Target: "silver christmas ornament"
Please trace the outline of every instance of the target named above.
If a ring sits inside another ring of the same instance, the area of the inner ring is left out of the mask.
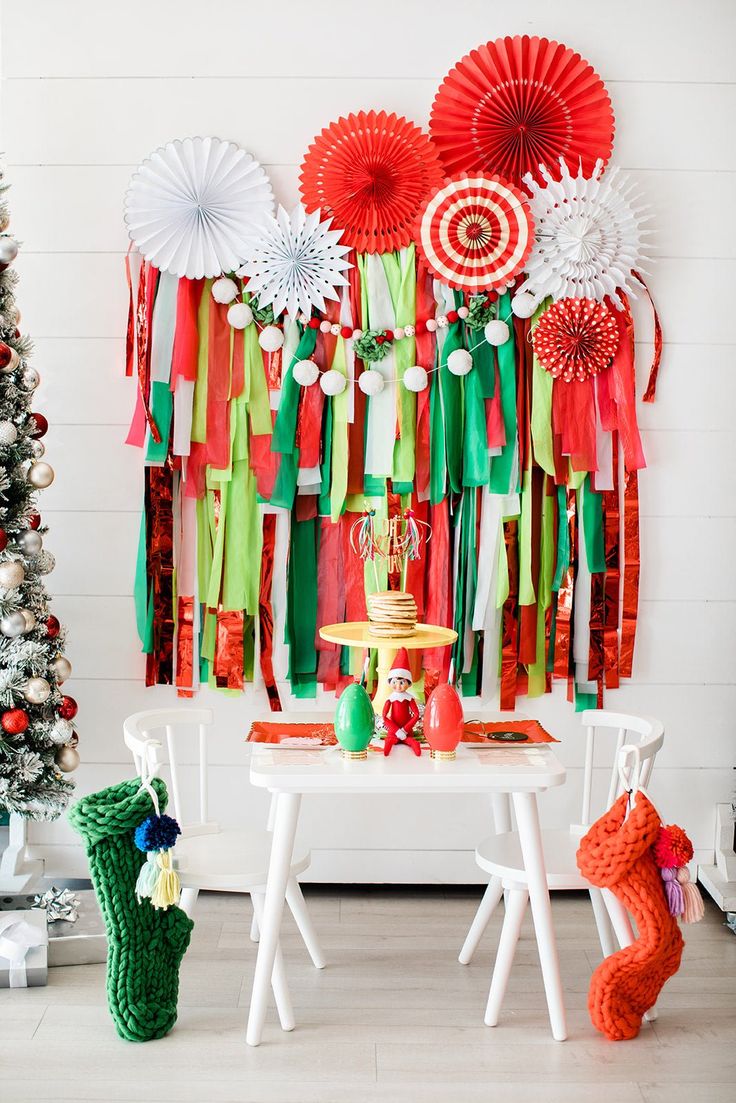
[[[27,682],[23,692],[25,699],[32,704],[43,704],[48,698],[51,692],[51,688],[48,681],[41,677],[31,677]]]
[[[5,590],[9,590],[17,588],[24,581],[25,573],[22,563],[17,560],[10,560],[0,563],[0,589]]]
[[[14,238],[8,236],[0,237],[0,263],[8,265],[14,261],[18,254],[18,245]]]
[[[54,674],[58,682],[62,683],[70,677],[72,672],[72,666],[68,659],[63,655],[59,655],[49,663],[49,668]]]
[[[76,749],[68,745],[59,748],[55,756],[55,763],[63,773],[70,773],[77,769],[80,763],[80,756]]]
[[[35,562],[36,569],[41,574],[49,574],[54,570],[56,562],[54,557],[50,552],[42,551],[38,556]]]
[[[27,633],[33,630],[36,625],[36,618],[33,612],[29,609],[24,608],[19,611],[25,620],[25,627],[24,631]]]
[[[16,638],[23,634],[26,630],[26,621],[22,611],[14,610],[0,619],[0,632],[7,638]]]
[[[39,554],[43,546],[43,540],[41,534],[34,530],[27,530],[19,537],[19,543],[23,553],[29,556],[35,556]]]
[[[15,425],[9,420],[0,421],[0,445],[12,445],[17,441],[18,435],[18,431]]]
[[[46,452],[45,446],[41,440],[33,440],[31,443],[31,452],[33,457],[37,460],[42,458]]]
[[[35,462],[29,468],[27,477],[29,482],[35,487],[39,489],[47,488],[53,482],[55,475],[53,468],[48,464],[44,462]]]
[[[41,381],[40,375],[36,369],[32,367],[26,367],[23,371],[21,379],[22,385],[26,390],[31,391],[35,390],[39,385]]]

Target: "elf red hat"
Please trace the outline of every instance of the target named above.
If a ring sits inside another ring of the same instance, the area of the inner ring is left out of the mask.
[[[388,675],[388,680],[394,677],[402,677],[410,682],[414,681],[409,667],[409,659],[407,649],[402,647],[398,651],[394,659]]]

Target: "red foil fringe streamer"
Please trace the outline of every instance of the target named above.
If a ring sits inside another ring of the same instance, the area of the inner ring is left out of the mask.
[[[621,677],[631,677],[637,623],[640,569],[638,481],[637,471],[627,471],[624,475],[624,571],[621,626],[621,642],[619,668]]]
[[[518,663],[519,624],[517,620],[519,576],[518,541],[518,521],[512,520],[504,523],[504,535],[508,566],[509,591],[502,612],[502,643],[500,689],[500,709],[505,710],[514,710],[517,691]]]
[[[217,610],[216,645],[213,670],[218,687],[242,691],[244,684],[244,612],[240,610]]]
[[[270,706],[272,712],[282,711],[282,706],[275,678],[273,666],[273,632],[274,628],[272,600],[271,601],[273,578],[276,529],[276,516],[272,514],[263,514],[263,539],[259,597],[259,638],[260,666]]]
[[[171,684],[173,680],[173,653],[174,631],[173,604],[173,516],[172,509],[173,487],[173,476],[170,466],[150,467],[145,470],[147,531],[147,569],[153,605],[153,648],[146,661],[146,685],[161,684]]]
[[[191,697],[193,693],[194,657],[193,651],[194,629],[194,597],[178,597],[177,610],[177,647],[176,670],[176,684],[179,696],[186,697]]]

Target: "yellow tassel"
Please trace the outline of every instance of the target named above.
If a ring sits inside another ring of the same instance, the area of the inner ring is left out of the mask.
[[[173,867],[170,850],[158,851],[157,862],[160,871],[151,895],[151,904],[155,908],[164,910],[173,905],[178,904],[181,892],[181,888],[179,875]]]

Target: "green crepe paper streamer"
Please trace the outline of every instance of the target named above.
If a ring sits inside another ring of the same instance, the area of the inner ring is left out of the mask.
[[[392,493],[404,496],[410,495],[414,489],[414,485],[412,481],[402,482],[392,481]]]
[[[350,383],[349,382],[344,391],[332,399],[332,454],[331,458],[332,476],[332,485],[330,491],[329,514],[333,523],[337,522],[344,510],[348,479],[348,404]],[[331,369],[338,371],[347,378],[346,352],[344,339],[338,338]]]
[[[151,584],[149,593],[147,615],[144,632],[142,651],[145,655],[153,652],[154,616],[153,587]]]
[[[532,393],[532,405],[530,423],[534,457],[538,465],[548,474],[554,477],[555,472],[552,425],[552,398],[553,378],[542,366],[535,355],[533,356]],[[532,319],[532,330],[535,326],[551,301],[546,299],[536,310]]]
[[[205,599],[208,608],[217,609],[219,604],[222,579],[225,539],[228,517],[231,483],[223,482],[220,486],[219,518],[216,525],[214,517],[215,497],[213,491],[207,494],[208,505],[211,512],[210,521],[210,526],[214,536],[211,565]]]
[[[558,536],[556,568],[552,585],[552,591],[559,592],[565,573],[569,566],[570,549],[567,510],[566,492],[564,487],[560,486],[557,490],[558,520]]]
[[[406,338],[393,344],[395,373],[397,379],[399,435],[394,447],[393,474],[397,481],[405,483],[413,482],[415,472],[416,396],[404,387],[402,381],[406,369],[415,363],[415,338]],[[412,242],[404,251],[383,254],[381,258],[398,326],[413,324],[415,320],[416,282],[415,248]]]
[[[216,643],[216,613],[213,611],[206,611],[204,617],[201,651],[202,657],[214,663]],[[216,687],[216,682],[214,674],[211,669],[207,678],[208,683]]]
[[[467,378],[476,374],[480,383],[480,393],[484,399],[493,397],[495,384],[495,357],[494,348],[484,339],[483,330],[472,329],[466,326],[465,331],[468,347],[473,359],[474,368]]]
[[[460,527],[460,538],[455,595],[455,605],[454,628],[458,635],[453,648],[456,674],[461,677],[465,661],[465,636],[466,622],[473,608],[477,578],[476,553],[476,531],[477,497],[475,491],[471,490],[463,493],[459,510],[460,515],[454,527]]]
[[[262,352],[258,340],[257,325],[249,324],[244,331],[244,397],[247,403],[252,433],[256,435],[267,435],[272,433],[272,422],[269,396]]]
[[[508,494],[511,490],[510,481],[516,444],[517,419],[516,410],[516,376],[514,330],[511,322],[510,295],[506,291],[499,302],[499,317],[503,320],[509,319],[511,338],[497,349],[501,394],[501,402],[506,438],[506,442],[500,455],[492,458],[489,486],[492,493]]]
[[[568,464],[568,485],[570,489],[578,490],[582,485],[585,480],[587,473],[584,471],[573,471],[571,464]]]
[[[209,316],[209,308],[212,280],[208,278],[205,282],[198,310],[198,331],[199,337],[197,375],[194,387],[191,438],[192,442],[205,443],[207,435],[207,408],[208,374]]]
[[[579,691],[576,683],[575,688],[575,713],[597,708],[597,694],[584,692]]]
[[[282,455],[270,500],[270,504],[290,510],[293,506],[296,494],[298,470],[298,449],[293,453],[286,453]]]
[[[283,373],[280,402],[273,430],[271,451],[289,454],[294,452],[300,390],[300,385],[293,379],[293,367],[299,360],[310,359],[316,346],[317,330],[307,327],[303,332],[291,363]]]
[[[322,438],[323,458],[320,468],[321,476],[320,493],[318,501],[318,512],[320,516],[330,516],[331,512],[330,500],[331,496],[331,470],[333,423],[333,412],[332,401],[328,398],[324,405]]]
[[[385,478],[369,474],[364,474],[364,492],[363,497],[385,497],[387,492],[387,483]]]
[[[545,637],[545,614],[552,600],[552,585],[555,563],[554,520],[556,505],[555,499],[545,493],[542,502],[542,520],[540,546],[540,572],[538,584],[538,608],[536,650],[537,661],[528,668],[528,695],[532,697],[541,696],[546,690],[546,676],[547,664],[544,651]]]
[[[250,616],[245,618],[244,623],[244,679],[249,682],[252,682],[254,677],[255,655],[255,616]],[[237,695],[241,692],[238,690],[231,691],[233,695]]]
[[[488,483],[490,472],[485,404],[481,377],[474,367],[464,380],[465,423],[463,441],[463,486],[468,487],[484,486]]]
[[[154,421],[160,433],[161,439],[158,443],[153,438],[149,430],[145,461],[154,464],[163,464],[167,458],[172,417],[173,403],[173,396],[168,382],[153,381],[151,385],[151,413]]]
[[[443,415],[443,406],[438,371],[433,371],[430,378],[430,505],[436,505],[443,501],[446,493],[445,421]]]
[[[232,476],[228,492],[228,502],[224,541],[224,569],[222,583],[222,605],[225,610],[243,610],[252,617],[258,612],[262,545],[262,527],[261,516],[256,499],[256,481],[248,460],[244,459],[234,463]]]
[[[145,653],[149,653],[146,647],[147,627],[149,613],[148,604],[149,584],[147,576],[147,565],[146,542],[147,531],[145,510],[142,510],[141,515],[134,581],[134,597],[137,632]]]
[[[534,604],[536,600],[534,582],[532,578],[532,533],[533,529],[531,479],[531,467],[529,464],[523,474],[521,501],[521,510],[518,531],[519,567],[519,605],[528,606]]]
[[[196,500],[197,540],[197,558],[198,592],[202,602],[208,588],[212,557],[213,535],[210,524],[208,505],[209,494],[205,493],[204,498]]]
[[[292,516],[287,586],[287,608],[286,629],[289,648],[289,676],[293,691],[298,696],[316,696],[317,654],[315,644],[317,613],[317,575],[316,518],[300,521]]]
[[[447,334],[440,356],[440,391],[445,424],[445,445],[447,468],[450,486],[453,492],[460,493],[463,483],[463,462],[464,412],[463,408],[464,384],[462,377],[456,376],[447,368],[447,360],[453,351],[464,348],[463,331],[462,323],[458,321],[448,325]]]
[[[593,573],[600,573],[605,571],[605,547],[603,525],[602,496],[592,489],[590,476],[587,475],[583,485],[578,492],[578,505],[582,497],[582,510],[586,555],[589,571]]]

